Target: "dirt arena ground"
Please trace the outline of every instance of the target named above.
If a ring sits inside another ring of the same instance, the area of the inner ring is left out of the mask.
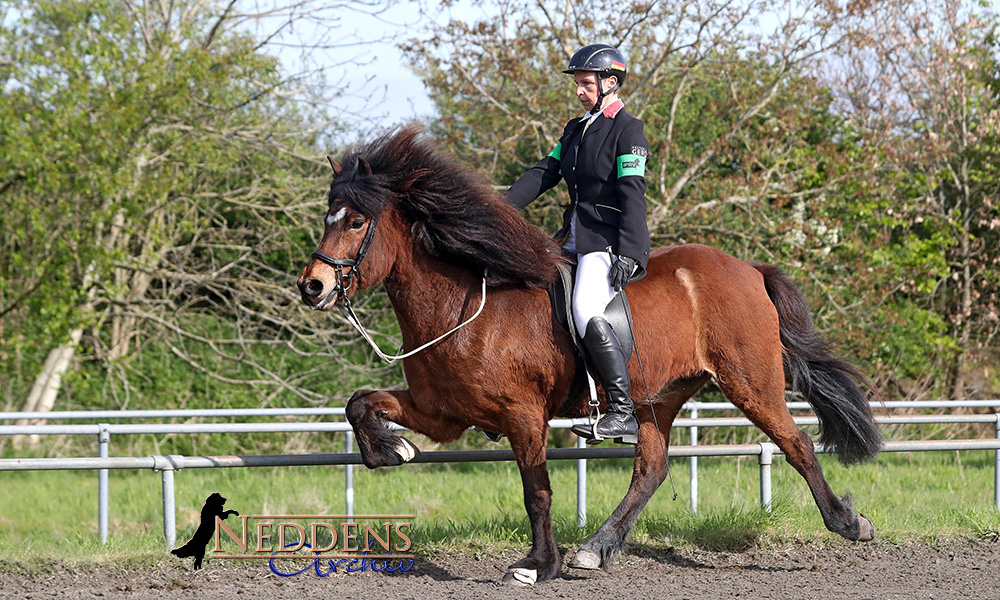
[[[394,598],[473,599],[549,598],[633,600],[656,599],[855,599],[1000,599],[1000,542],[989,542],[928,545],[894,545],[883,543],[819,547],[793,546],[736,553],[716,553],[692,549],[647,551],[638,547],[618,559],[610,573],[564,569],[561,578],[532,588],[513,589],[498,583],[507,565],[520,556],[512,552],[494,556],[446,555],[417,561],[412,570],[404,574],[364,573],[334,574],[320,578],[312,570],[290,578],[272,574],[264,562],[209,560],[202,571],[191,571],[190,561],[140,572],[108,566],[74,572],[59,570],[43,575],[0,575],[0,598],[34,599],[123,598],[138,600],[213,599]]]

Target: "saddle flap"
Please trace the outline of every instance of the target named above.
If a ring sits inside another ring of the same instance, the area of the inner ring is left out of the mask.
[[[571,304],[575,272],[575,264],[559,263],[557,266],[560,277],[558,281],[548,290],[554,316],[557,322],[564,327],[571,336],[575,346],[579,347],[576,331],[573,320]]]

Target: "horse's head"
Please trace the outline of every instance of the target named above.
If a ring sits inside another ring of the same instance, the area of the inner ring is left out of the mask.
[[[392,219],[383,217],[384,195],[391,193],[380,185],[380,178],[363,158],[355,156],[349,168],[328,157],[334,173],[328,199],[329,206],[324,222],[324,234],[312,258],[299,277],[297,283],[304,303],[316,310],[327,310],[350,297],[358,290],[382,283],[392,266],[391,245],[386,240],[386,230],[393,227]]]
[[[419,139],[420,127],[408,126],[388,133],[345,154],[342,166],[331,159],[334,172],[322,241],[297,281],[304,303],[315,309],[326,310],[351,297],[358,290],[382,283],[407,255],[419,261],[438,259],[440,263],[471,270],[478,278],[486,271],[488,284],[544,288],[556,281],[560,250],[551,238],[522,219],[514,208],[506,204],[481,175],[456,163],[452,157],[437,151],[431,142]]]

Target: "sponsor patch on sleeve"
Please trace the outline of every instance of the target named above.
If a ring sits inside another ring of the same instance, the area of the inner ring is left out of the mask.
[[[646,148],[639,146],[632,146],[631,151],[632,154],[645,158],[648,157],[648,151]]]
[[[628,154],[617,156],[617,174],[619,178],[630,176],[644,176],[646,159],[645,155],[632,154]]]

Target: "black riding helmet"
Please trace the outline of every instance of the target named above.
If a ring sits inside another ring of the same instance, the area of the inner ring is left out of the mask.
[[[599,94],[594,108],[592,112],[600,110],[603,100],[606,95],[619,89],[624,82],[627,74],[627,68],[624,56],[615,47],[605,44],[591,44],[578,50],[570,60],[567,68],[562,71],[567,74],[573,74],[577,71],[595,72],[597,74]],[[617,84],[604,92],[602,83],[604,79],[612,75],[616,76]]]

